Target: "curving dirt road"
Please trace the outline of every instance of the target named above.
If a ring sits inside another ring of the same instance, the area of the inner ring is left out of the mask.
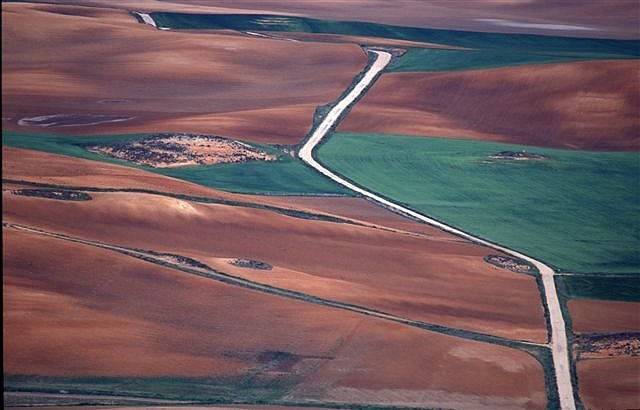
[[[408,216],[473,242],[493,248],[515,257],[523,259],[535,265],[541,274],[551,327],[551,334],[549,346],[551,348],[561,409],[566,410],[574,410],[576,406],[573,394],[565,323],[563,317],[554,281],[554,272],[551,268],[539,261],[518,252],[479,238],[457,229],[377,195],[339,176],[319,163],[313,156],[313,150],[322,140],[336,123],[345,109],[349,107],[372,83],[376,77],[391,61],[391,54],[383,51],[369,50],[377,56],[376,60],[362,78],[345,97],[336,104],[329,112],[300,150],[298,154],[303,161],[334,181],[360,194],[378,204],[397,213]]]

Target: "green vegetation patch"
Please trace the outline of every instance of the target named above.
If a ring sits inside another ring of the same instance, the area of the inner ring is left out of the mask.
[[[185,180],[201,185],[231,192],[254,194],[285,195],[290,194],[305,195],[349,195],[350,191],[342,188],[337,184],[319,174],[296,159],[283,155],[275,162],[249,162],[241,164],[226,164],[157,169],[149,169],[154,172]]]
[[[134,405],[146,408],[150,406],[183,406],[188,409],[188,404],[259,404],[290,406],[297,408],[312,407],[327,407],[333,409],[372,410],[410,410],[416,407],[391,406],[307,401],[300,402],[290,401],[285,397],[300,381],[297,376],[287,375],[269,376],[249,374],[240,376],[219,377],[60,377],[3,375],[5,392],[39,392],[57,394],[46,398],[49,406],[60,406],[69,401],[64,394],[59,394],[61,390],[71,394],[98,395],[94,398],[87,396],[82,399],[81,406],[102,405],[125,405],[129,407]],[[18,397],[5,396],[5,405],[9,404],[18,407],[34,407],[28,396]],[[185,403],[163,404],[150,402],[145,404],[144,398],[152,400],[181,400]],[[284,352],[271,352],[269,359],[279,360],[288,359],[289,355]],[[139,398],[133,404],[131,398]],[[37,403],[43,403],[41,398]]]
[[[640,153],[604,153],[535,148],[506,144],[443,138],[338,133],[318,149],[319,159],[330,168],[369,189],[458,228],[533,256],[565,271],[591,273],[632,273],[640,271]],[[498,160],[489,158],[500,151],[531,151],[546,157],[542,160]]]
[[[258,14],[199,14],[156,12],[150,14],[159,27],[178,29],[229,29],[241,31],[258,31],[301,32],[339,34],[396,39],[443,44],[466,48],[496,50],[507,53],[517,51],[561,55],[567,57],[613,58],[636,57],[640,56],[640,41],[577,38],[553,36],[478,32],[407,27],[364,22],[325,20],[291,16]]]
[[[621,276],[585,275],[565,275],[558,278],[564,285],[564,287],[559,287],[565,290],[565,297],[581,299],[592,299],[636,302],[640,302],[640,276],[636,275]]]
[[[153,399],[186,400],[196,402],[219,403],[227,403],[235,401],[247,403],[261,403],[274,401],[280,399],[296,382],[292,376],[277,378],[270,378],[261,374],[248,374],[232,377],[57,377],[35,376],[20,376],[4,375],[4,391],[28,391],[48,393],[57,393],[62,390],[72,394],[116,395]],[[88,397],[87,402],[92,403]]]
[[[582,61],[592,59],[588,56],[570,56],[541,54],[518,52],[506,52],[495,50],[456,50],[412,48],[390,66],[387,71],[398,72],[409,72],[424,71],[424,72],[469,70],[534,64]]]
[[[468,70],[534,64],[568,62],[598,59],[623,59],[640,57],[640,41],[578,38],[538,35],[477,32],[407,27],[365,22],[325,20],[291,16],[251,14],[198,14],[158,12],[151,14],[158,26],[175,29],[229,29],[241,31],[259,31],[324,33],[385,38],[448,45],[470,50],[454,50],[411,48],[390,66],[387,71],[405,72],[422,71],[426,72]]]
[[[170,168],[156,168],[138,165],[87,151],[83,145],[121,143],[148,136],[140,135],[93,136],[74,137],[54,135],[31,134],[8,131],[3,131],[2,138],[3,145],[47,152],[128,166],[184,180],[208,187],[232,192],[258,194],[333,195],[350,195],[348,191],[308,167],[301,162],[269,146],[249,144],[278,157],[277,161],[253,161],[242,163],[190,166]]]

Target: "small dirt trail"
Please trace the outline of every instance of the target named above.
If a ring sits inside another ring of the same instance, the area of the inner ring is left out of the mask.
[[[339,176],[318,162],[313,155],[313,151],[335,125],[342,114],[372,84],[376,77],[391,61],[391,53],[369,49],[370,53],[376,54],[377,58],[366,73],[347,95],[332,108],[302,147],[298,154],[303,161],[324,175],[343,186],[352,190],[380,205],[399,214],[413,218],[458,236],[479,244],[499,250],[505,253],[532,263],[539,271],[542,279],[551,328],[551,334],[549,346],[551,348],[561,410],[575,410],[576,406],[573,394],[566,329],[554,281],[554,271],[543,263],[521,253],[474,236],[384,198]]]

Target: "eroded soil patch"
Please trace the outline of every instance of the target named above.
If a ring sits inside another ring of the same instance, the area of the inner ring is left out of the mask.
[[[519,273],[524,273],[529,274],[538,273],[538,270],[531,264],[524,260],[516,258],[506,256],[494,255],[488,255],[484,257],[485,261],[493,265]]]
[[[12,194],[25,196],[36,197],[51,199],[74,201],[87,201],[93,199],[90,195],[84,192],[65,190],[39,189],[19,189],[17,190],[11,190]]]
[[[209,165],[227,163],[242,163],[250,161],[274,161],[276,157],[244,143],[222,137],[191,134],[159,134],[119,144],[97,144],[84,146],[88,151],[137,164],[159,168],[175,167],[190,165]]]
[[[97,125],[101,124],[127,121],[132,119],[135,117],[125,117],[113,115],[83,114],[53,114],[51,115],[47,115],[23,118],[18,121],[18,125],[23,126],[50,127],[65,127],[84,126]]]
[[[574,340],[574,350],[578,358],[585,359],[622,356],[630,356],[635,357],[640,356],[640,332],[630,332],[628,333],[604,334],[585,334],[577,335]]]
[[[540,160],[546,160],[547,157],[535,153],[529,152],[522,150],[524,151],[502,151],[495,154],[489,157],[489,162],[495,161],[497,160],[502,161],[506,160],[511,161],[517,161]]]
[[[238,267],[245,268],[261,270],[271,270],[273,266],[268,263],[256,260],[246,259],[236,259],[229,262],[230,264]]]

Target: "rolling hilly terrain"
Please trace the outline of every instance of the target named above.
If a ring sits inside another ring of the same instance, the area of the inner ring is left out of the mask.
[[[61,408],[176,408],[537,409],[640,408],[640,81],[640,39],[637,2],[619,0],[586,2],[490,1],[431,2],[352,0],[341,2],[152,0],[2,1],[3,363],[5,407],[54,406]]]

